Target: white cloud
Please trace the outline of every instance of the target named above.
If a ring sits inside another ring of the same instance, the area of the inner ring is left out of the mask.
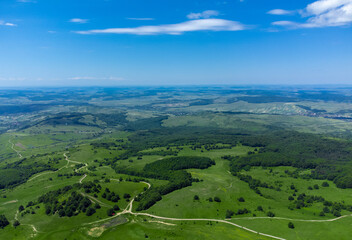
[[[200,13],[191,13],[187,15],[187,18],[190,19],[199,19],[204,18],[204,19],[217,16],[219,15],[219,12],[214,10],[208,10],[204,11]]]
[[[69,22],[76,23],[78,23],[83,24],[88,22],[88,19],[72,18],[74,19],[70,19]]]
[[[144,21],[151,21],[156,19],[153,18],[126,18],[129,20]]]
[[[2,20],[0,20],[0,26],[12,26],[10,27],[18,26],[16,24],[8,22],[6,22]]]
[[[288,26],[292,28],[312,28],[327,27],[346,26],[352,24],[352,0],[319,0],[310,4],[304,9],[300,11],[302,17],[307,18],[306,22],[302,23],[294,22],[289,22],[291,24],[281,25],[282,26]],[[286,21],[280,21],[278,22],[274,22],[273,25],[280,25],[280,22],[288,22]]]
[[[294,13],[296,11],[292,11],[281,9],[274,9],[269,11],[268,10],[267,14],[274,15],[290,15]]]
[[[134,28],[112,28],[96,30],[80,31],[75,32],[81,34],[123,34],[146,35],[156,35],[161,34],[176,35],[180,35],[186,32],[203,31],[238,31],[243,30],[247,27],[238,22],[234,21],[227,20],[221,19],[200,19],[196,20],[192,20],[176,24],[160,25],[143,26]]]
[[[290,21],[275,21],[277,22],[273,22],[272,25],[277,26],[295,26],[297,23]]]
[[[118,77],[97,77],[81,76],[77,76],[79,77],[73,77],[68,79],[71,80],[103,80],[120,81],[125,80],[124,78]]]

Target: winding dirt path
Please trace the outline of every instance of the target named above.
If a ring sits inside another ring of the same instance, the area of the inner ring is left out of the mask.
[[[19,151],[14,148],[15,145],[12,141],[11,143],[11,139],[8,140],[8,141],[11,145],[11,149],[16,152],[16,153],[19,157],[21,160],[23,157],[20,151]]]
[[[83,174],[85,175],[79,180],[79,183],[83,183],[82,182],[87,176],[87,174]]]
[[[332,222],[348,217],[352,217],[352,214],[348,215],[344,215],[333,219],[317,220],[311,220],[299,219],[295,219],[279,217],[253,217],[237,218],[233,218],[227,220],[249,220],[262,219],[266,219],[283,220],[293,221],[306,222]]]
[[[84,164],[86,165],[78,169],[75,169],[75,172],[77,172],[81,169],[89,166],[87,165],[89,164],[80,162],[69,160],[69,159],[65,152],[63,155],[64,156],[66,161],[67,161],[67,164],[59,169],[55,171],[52,171],[41,173],[33,177],[26,182],[29,182],[39,177],[44,175],[56,173],[56,172],[60,171],[65,168],[68,168],[70,163],[80,164]],[[84,179],[83,177],[82,181]],[[81,179],[80,182],[81,184]]]

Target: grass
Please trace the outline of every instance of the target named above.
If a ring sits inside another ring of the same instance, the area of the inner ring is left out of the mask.
[[[204,170],[194,169],[187,170],[193,177],[202,180],[189,187],[178,190],[166,195],[146,212],[160,216],[179,218],[200,218],[225,219],[226,211],[231,210],[235,212],[239,209],[247,208],[251,213],[243,215],[234,215],[232,221],[254,230],[288,239],[347,239],[352,233],[349,227],[352,222],[352,218],[346,218],[333,222],[303,222],[292,220],[295,226],[294,230],[287,228],[288,220],[266,219],[247,219],[254,216],[265,217],[268,211],[274,212],[276,216],[297,219],[319,219],[324,220],[333,218],[332,214],[322,217],[317,216],[324,206],[320,203],[315,203],[310,207],[297,210],[288,210],[288,196],[292,195],[291,184],[295,185],[298,190],[297,195],[303,193],[322,196],[328,200],[352,204],[351,196],[352,189],[339,189],[330,181],[328,187],[308,190],[308,186],[322,185],[323,180],[308,180],[290,177],[284,170],[296,170],[290,167],[262,168],[254,168],[244,173],[276,187],[280,187],[281,191],[273,189],[259,188],[264,196],[260,196],[250,189],[247,183],[241,181],[229,173],[229,162],[220,157],[224,155],[241,156],[245,155],[254,148],[239,145],[231,148],[207,150],[203,148],[194,150],[188,145],[184,145],[181,151],[172,146],[169,150],[178,151],[178,156],[205,156],[216,160],[216,165]],[[19,216],[20,226],[14,229],[11,225],[0,231],[0,239],[27,239],[32,236],[36,239],[96,239],[99,234],[99,239],[143,239],[147,236],[152,239],[268,239],[235,227],[219,223],[184,221],[177,222],[169,221],[156,222],[153,218],[146,217],[126,216],[129,222],[101,229],[101,224],[83,225],[107,217],[106,212],[107,208],[103,207],[90,217],[83,214],[71,218],[45,215],[44,206],[40,204],[40,209],[35,209],[36,214],[28,214],[23,217]],[[22,152],[25,157],[40,153],[51,153],[43,157],[36,157],[36,161],[47,162],[49,157],[62,157],[56,167],[61,168],[67,164],[62,155],[66,151],[70,160],[85,163],[96,168],[92,172],[83,167],[80,173],[88,175],[84,181],[98,180],[104,191],[106,187],[120,195],[121,199],[117,204],[122,210],[129,203],[122,197],[126,192],[134,196],[144,191],[147,184],[124,181],[128,178],[135,177],[116,173],[111,167],[101,163],[123,153],[119,146],[110,149],[94,148],[89,144],[93,142],[114,142],[118,144],[117,139],[127,140],[129,133],[114,130],[100,134],[98,140],[89,133],[69,133],[69,131],[88,131],[97,129],[75,127],[68,128],[67,133],[60,133],[61,128],[39,127],[35,133],[27,131],[0,135],[0,141],[5,147],[0,150],[0,155],[3,159],[2,166],[7,162],[19,161],[17,154],[12,150],[8,140],[12,138],[14,143],[22,143],[14,148]],[[76,164],[69,164],[67,168],[63,168],[58,172],[49,172],[14,188],[0,191],[0,196],[7,196],[0,198],[0,211],[13,223],[18,207],[36,199],[43,193],[77,183],[83,176],[58,177],[58,173],[63,174],[72,173]],[[164,122],[165,126],[187,125],[192,126],[209,126],[243,128],[253,127],[253,132],[265,129],[264,122],[273,121],[274,117],[247,115],[248,122],[238,120],[236,116],[210,116],[188,116],[168,119]],[[146,164],[170,156],[144,155],[141,160],[135,157],[125,160],[119,160],[118,164],[140,172]],[[293,124],[294,118],[284,120],[279,117],[275,117],[278,125]],[[167,181],[145,179],[154,186],[161,186]],[[97,197],[101,202],[111,205],[116,204],[101,197],[102,191]],[[302,129],[307,122],[301,117],[296,126]],[[168,150],[164,147],[147,149],[141,152]],[[221,202],[209,202],[208,198],[220,197]],[[331,122],[331,129],[340,128],[338,122]],[[40,232],[35,235],[30,224],[34,225]],[[264,212],[256,210],[259,205],[264,208]],[[200,200],[194,200],[195,195],[199,196]],[[239,201],[240,196],[244,198],[244,202]],[[342,214],[351,214],[343,210]],[[124,180],[119,183],[120,176]],[[134,211],[138,204],[134,203]],[[104,182],[108,178],[111,182]],[[329,123],[324,120],[322,124]]]

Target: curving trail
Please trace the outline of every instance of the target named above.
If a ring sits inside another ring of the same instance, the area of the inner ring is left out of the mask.
[[[352,214],[348,215],[344,215],[333,219],[319,220],[311,220],[299,219],[295,219],[279,217],[252,217],[236,218],[232,218],[227,220],[249,220],[262,219],[266,219],[283,220],[293,221],[308,222],[331,222],[339,220],[343,218],[350,217],[352,217]]]
[[[332,219],[322,220],[314,220],[294,219],[278,217],[256,217],[240,218],[224,219],[226,220],[216,219],[210,219],[196,218],[192,219],[174,218],[159,216],[147,213],[136,213],[132,211],[133,207],[134,197],[127,206],[122,212],[118,213],[114,216],[104,219],[89,223],[83,224],[84,225],[89,225],[98,223],[106,221],[117,217],[126,214],[130,214],[136,216],[145,216],[161,220],[176,221],[197,221],[218,222],[228,224],[255,234],[279,240],[286,240],[286,239],[268,234],[256,231],[240,225],[229,221],[232,220],[241,220],[246,219],[250,220],[261,219],[270,219],[295,221],[310,222],[331,222],[339,220],[346,217],[351,217],[352,215],[346,215]],[[150,183],[141,182],[148,185],[148,190],[151,186]],[[154,222],[160,222],[159,220]]]
[[[146,216],[154,218],[163,220],[176,221],[200,221],[215,222],[219,222],[235,226],[242,229],[259,235],[264,236],[275,239],[282,240],[286,240],[286,239],[263,233],[259,232],[253,230],[242,226],[225,220],[211,219],[189,219],[173,218],[163,217],[150,214],[146,213],[131,213],[132,215],[139,216]]]
[[[87,174],[83,174],[85,175],[79,180],[79,183],[83,183],[82,182],[87,176]]]
[[[75,170],[75,172],[77,172],[81,169],[89,166],[87,165],[89,164],[80,162],[69,160],[67,155],[66,154],[65,152],[63,155],[64,156],[66,161],[67,161],[67,164],[59,169],[55,171],[52,171],[41,173],[33,177],[26,182],[29,182],[39,177],[44,175],[56,173],[56,172],[60,171],[65,168],[68,168],[70,163],[80,164],[84,164],[86,165],[80,168]],[[83,177],[82,181],[84,179]]]
[[[146,213],[135,213],[132,211],[133,207],[134,197],[122,212],[118,213],[114,216],[96,221],[90,223],[82,224],[85,225],[89,225],[98,223],[106,221],[117,217],[126,214],[130,214],[136,216],[147,216],[153,218],[162,220],[177,221],[202,221],[215,222],[219,222],[231,225],[256,234],[263,236],[269,237],[275,239],[282,240],[286,240],[286,239],[267,234],[259,232],[253,230],[234,223],[230,222],[226,220],[212,219],[191,219],[173,218],[158,216]],[[140,182],[148,185],[148,190],[151,186],[151,184],[146,182]]]
[[[14,148],[15,144],[11,142],[11,139],[8,140],[8,141],[11,145],[11,149],[16,152],[20,159],[23,158],[22,154],[19,152],[21,151],[19,151]]]

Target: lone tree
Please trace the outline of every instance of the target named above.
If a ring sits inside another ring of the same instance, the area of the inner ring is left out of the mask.
[[[217,202],[221,202],[221,199],[220,198],[216,196],[215,198],[214,196],[214,201]]]
[[[118,205],[114,205],[113,208],[114,211],[119,211],[120,209]]]
[[[20,205],[18,210],[20,211],[18,212],[22,212],[24,210],[24,206],[22,205]]]
[[[194,195],[194,200],[199,200],[199,196],[198,195]]]
[[[270,217],[275,217],[275,214],[273,212],[269,211],[268,213],[267,211],[267,216]]]
[[[9,222],[5,216],[6,215],[0,215],[0,228],[3,228],[7,226],[8,224],[9,226]]]
[[[322,185],[322,187],[329,187],[329,183],[327,182],[323,182]]]
[[[245,202],[245,199],[242,197],[241,197],[237,199],[239,200],[237,201],[241,202]]]
[[[20,222],[17,220],[15,220],[13,224],[13,225],[15,228],[20,225]]]
[[[113,216],[114,214],[114,210],[112,208],[107,210],[107,215],[109,216]]]
[[[95,208],[91,207],[87,209],[86,214],[87,216],[91,216],[92,215],[96,212]]]
[[[289,222],[288,225],[289,228],[294,229],[295,227],[293,223],[291,222]]]
[[[231,218],[234,214],[235,213],[231,210],[227,210],[226,213],[226,218]]]

